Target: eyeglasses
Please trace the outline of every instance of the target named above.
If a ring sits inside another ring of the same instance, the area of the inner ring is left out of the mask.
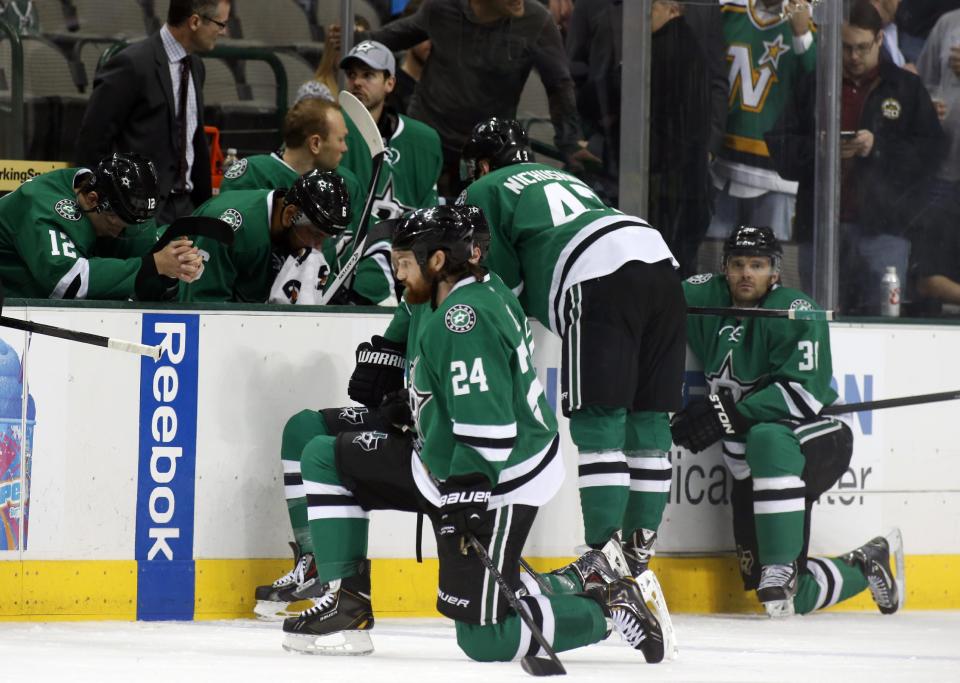
[[[874,47],[877,43],[876,39],[867,43],[861,43],[854,45],[843,43],[842,46],[843,53],[855,54],[861,57],[866,56]]]
[[[202,19],[210,22],[215,24],[221,30],[227,30],[228,24],[226,23],[205,15],[199,15]]]

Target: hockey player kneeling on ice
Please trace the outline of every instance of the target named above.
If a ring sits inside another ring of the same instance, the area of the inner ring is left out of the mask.
[[[309,653],[367,653],[373,649],[368,632],[374,625],[366,551],[370,509],[393,509],[425,513],[434,525],[439,557],[438,611],[455,620],[459,646],[475,661],[508,661],[537,649],[520,617],[512,611],[465,538],[475,535],[511,586],[520,590],[519,556],[539,506],[545,504],[562,485],[563,467],[555,419],[538,384],[525,327],[509,310],[513,305],[486,283],[482,269],[473,263],[474,245],[469,223],[452,206],[414,211],[399,222],[393,241],[393,266],[411,304],[429,303],[434,310],[425,321],[412,355],[408,414],[392,410],[392,419],[404,429],[315,437],[304,449],[301,465],[318,578],[309,594],[316,606],[284,621],[284,648]],[[566,650],[602,640],[613,627],[649,661],[660,661],[664,654],[661,631],[631,576],[620,577],[595,553],[547,580],[582,593],[559,592],[521,597],[537,624],[553,624],[547,635],[556,650]]]
[[[675,444],[696,453],[723,439],[723,458],[734,479],[732,494],[734,534],[745,591],[753,589],[771,617],[807,613],[844,601],[868,587],[882,614],[894,613],[904,603],[903,547],[898,529],[838,558],[807,557],[812,504],[845,473],[852,455],[853,434],[845,422],[819,413],[838,398],[831,385],[832,367],[828,323],[777,318],[692,315],[688,317],[688,344],[703,365],[710,392],[707,398],[693,399],[670,423]],[[770,228],[741,226],[725,242],[721,275],[697,274],[684,282],[685,296],[690,306],[784,309],[814,309],[817,305],[802,292],[778,284],[782,249]],[[891,555],[897,567],[896,576],[891,569]]]

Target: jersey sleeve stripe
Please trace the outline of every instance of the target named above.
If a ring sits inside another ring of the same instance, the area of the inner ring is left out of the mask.
[[[456,437],[472,437],[496,439],[516,438],[517,434],[517,426],[516,422],[502,425],[487,425],[453,422],[453,432]]]
[[[455,439],[459,442],[474,448],[507,449],[511,449],[515,446],[516,438],[505,438],[499,439],[479,437],[471,437],[455,435]]]
[[[794,381],[788,382],[788,386],[795,396],[795,402],[798,396],[812,414],[807,417],[816,417],[823,408],[823,404],[799,382]]]
[[[785,404],[791,416],[803,419],[804,418],[808,419],[816,416],[811,413],[809,407],[804,404],[799,396],[786,384],[782,382],[777,382],[776,385],[782,395]]]
[[[508,460],[512,450],[512,446],[509,448],[495,448],[479,446],[467,444],[474,451],[481,455],[487,462],[504,462]],[[460,439],[456,439],[460,442],[463,443]]]
[[[78,258],[76,262],[70,269],[58,282],[51,293],[49,298],[54,299],[85,299],[88,293],[90,274],[89,261],[84,258]]]

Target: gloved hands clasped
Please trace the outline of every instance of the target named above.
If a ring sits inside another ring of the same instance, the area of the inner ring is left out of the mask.
[[[404,388],[385,395],[378,409],[380,416],[386,421],[402,432],[415,431],[416,428],[409,401],[409,391]]]
[[[356,349],[356,366],[348,384],[348,394],[351,399],[371,409],[379,407],[385,396],[404,387],[405,361],[405,346],[376,335],[370,341],[361,343]]]
[[[482,526],[491,493],[490,482],[484,474],[474,474],[453,476],[440,483],[439,490],[441,495],[439,536],[461,536],[468,532],[475,532]]]
[[[745,434],[756,422],[746,417],[736,409],[735,403],[730,393],[722,392],[718,394],[712,394],[704,398],[698,398],[690,401],[684,409],[674,415],[670,424],[673,443],[694,453],[704,450],[722,438],[727,438]]]

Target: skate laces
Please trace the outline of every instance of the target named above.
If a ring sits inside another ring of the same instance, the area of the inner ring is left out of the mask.
[[[788,585],[793,575],[793,566],[785,564],[765,565],[762,571],[759,589],[784,586]]]
[[[647,632],[642,622],[632,611],[627,608],[621,607],[614,607],[611,611],[611,619],[617,631],[630,646],[635,648],[647,638]]]
[[[330,584],[325,584],[325,591],[321,596],[312,599],[315,604],[303,612],[300,616],[303,618],[310,617],[328,609],[335,601],[338,591],[331,589]]]
[[[273,588],[280,588],[292,585],[301,585],[305,580],[309,567],[313,560],[313,556],[310,552],[301,555],[294,567],[286,574],[278,579],[273,584]]]
[[[893,606],[893,601],[891,593],[891,586],[885,577],[886,572],[877,566],[877,571],[870,572],[867,578],[873,597],[876,603],[885,607]]]

